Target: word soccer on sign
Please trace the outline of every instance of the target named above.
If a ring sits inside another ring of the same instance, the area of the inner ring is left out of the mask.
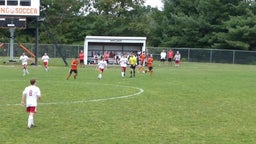
[[[35,16],[39,16],[40,14],[40,0],[0,0],[0,15],[3,16]]]

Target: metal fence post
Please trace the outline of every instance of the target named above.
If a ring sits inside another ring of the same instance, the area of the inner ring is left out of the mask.
[[[212,63],[212,48],[210,51],[210,63]]]
[[[233,64],[235,64],[235,49],[233,52]]]

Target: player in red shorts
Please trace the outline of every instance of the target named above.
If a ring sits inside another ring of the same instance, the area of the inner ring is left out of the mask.
[[[175,66],[178,67],[180,66],[181,54],[180,55],[179,51],[177,51],[174,57],[175,62]]]
[[[46,72],[48,72],[48,67],[49,57],[46,52],[45,54],[44,52],[44,55],[42,57],[44,67]]]
[[[101,58],[97,65],[97,68],[99,72],[98,77],[99,80],[102,79],[103,75],[102,77],[105,67],[107,70],[107,61],[105,61],[105,60],[102,56]]]
[[[36,86],[36,81],[35,79],[31,79],[30,82],[31,85],[25,88],[23,92],[22,91],[21,103],[23,107],[25,104],[25,100],[26,102],[26,110],[29,114],[27,127],[29,128],[33,128],[31,127],[35,126],[34,119],[34,114],[36,113],[37,109],[37,101],[41,99],[41,93],[39,87]]]
[[[27,67],[29,59],[29,58],[24,52],[20,57],[19,59],[21,60],[23,68],[23,76],[27,75],[28,74],[29,74]]]

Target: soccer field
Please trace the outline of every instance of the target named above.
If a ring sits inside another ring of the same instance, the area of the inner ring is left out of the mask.
[[[72,78],[66,80],[69,67],[50,67],[49,72],[45,72],[42,66],[29,66],[29,75],[22,77],[22,70],[20,65],[0,65],[0,72],[1,77],[0,88],[0,143],[17,144],[26,144],[30,143],[39,144],[132,144],[234,144],[252,144],[256,143],[256,90],[255,86],[256,82],[256,67],[252,65],[239,65],[219,64],[197,63],[182,63],[181,67],[176,68],[167,64],[154,63],[154,73],[151,78],[148,74],[136,73],[136,78],[129,78],[129,67],[125,78],[121,77],[119,66],[110,66],[103,74],[103,79],[98,80],[96,66],[89,66],[79,69],[77,80]],[[27,129],[27,121],[28,115],[25,110],[20,104],[21,100],[21,94],[25,87],[29,85],[30,78],[36,78],[42,94],[42,99],[39,103],[38,107],[38,111],[34,117],[37,127],[31,129]]]

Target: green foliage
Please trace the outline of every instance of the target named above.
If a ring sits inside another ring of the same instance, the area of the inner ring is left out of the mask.
[[[217,36],[222,39],[220,42],[221,47],[225,45],[229,48],[232,49],[252,50],[255,50],[256,45],[255,44],[255,37],[256,33],[255,30],[256,28],[255,23],[256,17],[254,16],[249,16],[251,17],[245,16],[238,16],[234,17],[234,16],[224,23],[226,26],[227,32],[223,33],[218,33]]]
[[[255,47],[255,40],[251,37],[255,37],[254,27],[256,24],[254,12],[255,2],[250,5],[241,0],[231,1],[210,0],[202,1],[198,0],[186,1],[179,1],[174,0],[170,1],[165,1],[165,5],[164,14],[166,17],[166,21],[162,25],[166,28],[164,31],[161,44],[162,46],[181,47],[207,47],[227,49],[234,49],[253,50]],[[238,24],[233,22],[240,22]]]
[[[166,47],[219,48],[224,49],[255,50],[256,46],[255,34],[256,16],[256,3],[253,1],[233,0],[163,0],[164,6],[163,11],[153,8],[144,6],[144,0],[98,0],[94,1],[88,0],[43,0],[41,3],[41,13],[40,17],[44,17],[45,21],[39,23],[40,31],[40,43],[82,44],[85,36],[89,35],[112,36],[143,36],[147,37],[147,45],[157,47]],[[28,28],[25,30],[16,30],[16,39],[23,43],[30,43],[35,41],[35,18],[28,18]],[[0,32],[0,41],[9,42],[9,37],[8,28]]]

